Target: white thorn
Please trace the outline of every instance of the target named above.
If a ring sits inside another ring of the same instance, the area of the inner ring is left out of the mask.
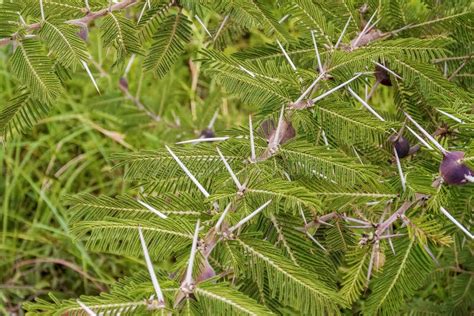
[[[320,74],[324,72],[318,48],[316,40],[313,29],[311,32],[311,34],[314,46],[316,56],[318,64]]]
[[[368,285],[369,283],[372,271],[374,258],[375,256],[375,244],[372,248],[372,250],[369,264],[367,273],[367,277],[366,284]]]
[[[464,124],[465,124],[462,120],[456,117],[455,116],[444,111],[439,109],[436,109],[437,111],[446,116],[450,118],[459,123]]]
[[[423,246],[425,250],[435,263],[438,267],[440,265],[439,261],[437,259],[431,251],[427,244],[423,245]]]
[[[396,77],[402,80],[403,80],[403,78],[393,71],[387,67],[380,63],[373,61],[374,63],[382,68]]]
[[[273,139],[272,144],[270,144],[269,148],[274,148],[278,146],[280,142],[280,138],[281,130],[283,124],[283,120],[284,112],[285,105],[283,105],[281,109],[281,110],[278,123]]]
[[[323,245],[317,241],[310,233],[306,232],[306,235],[317,245],[324,251],[326,252],[328,251],[324,248],[326,247],[321,246]]]
[[[297,70],[296,67],[293,62],[290,58],[286,51],[278,39],[277,42],[277,43],[282,51],[285,57],[293,70],[295,71]]]
[[[143,16],[147,6],[147,4],[146,2],[143,6],[143,7],[138,18],[137,23],[141,23],[140,22]]]
[[[188,263],[188,265],[185,279],[183,283],[185,285],[189,285],[193,283],[192,273],[194,261],[196,253],[198,238],[199,229],[200,223],[200,222],[199,218],[196,224],[192,245],[190,257]]]
[[[366,102],[349,87],[348,86],[348,91],[370,112],[380,120],[383,121],[385,121],[385,119],[381,116]]]
[[[164,306],[164,299],[163,294],[156,275],[150,258],[149,253],[146,242],[143,235],[142,228],[139,226],[138,228],[139,236],[143,252],[147,267],[156,295],[157,299],[159,303],[163,308]]]
[[[224,210],[215,226],[216,231],[220,231],[220,226],[225,218],[227,214],[230,209],[231,205],[231,203],[229,203]]]
[[[21,12],[17,12],[18,15],[21,23],[22,23],[23,26],[26,26],[27,24],[26,22],[20,13]]]
[[[97,314],[91,309],[86,305],[78,299],[76,301],[85,312],[90,316],[96,316]]]
[[[448,70],[447,63],[445,60],[444,65],[444,77],[447,77],[448,75]]]
[[[424,134],[435,146],[436,147],[444,154],[448,153],[447,152],[436,139],[435,139],[409,115],[408,113],[404,112],[405,116]]]
[[[284,22],[290,15],[291,14],[287,14],[281,18],[278,22],[280,24]]]
[[[207,127],[208,129],[212,129],[218,116],[219,110],[216,110]]]
[[[197,20],[201,25],[204,29],[205,31],[209,36],[210,37],[212,38],[212,35],[211,34],[204,23],[203,22],[199,17],[198,15],[195,15],[195,17]]]
[[[334,48],[337,49],[342,40],[345,33],[348,27],[351,20],[352,16],[349,16],[349,17],[347,21],[339,38],[338,39],[338,40]]]
[[[45,15],[44,11],[43,2],[42,0],[39,1],[41,14],[42,21],[46,20],[45,19]]]
[[[233,232],[251,219],[255,216],[272,202],[271,198],[270,200],[265,203],[253,212],[244,218],[235,225],[230,228],[229,229],[230,232]]]
[[[324,131],[325,130],[322,130],[322,134],[321,134],[326,147],[330,147],[329,146],[328,140]]]
[[[350,217],[346,216],[342,217],[347,221],[352,221],[350,222],[358,223],[364,225],[370,225],[370,223],[365,221]]]
[[[81,60],[83,66],[91,80],[94,86],[100,95],[100,91],[98,85],[89,68],[86,62]]]
[[[305,226],[308,224],[302,208],[301,206],[299,207],[300,213],[305,224]]]
[[[85,0],[85,4],[87,11],[90,11],[90,8],[88,0]]]
[[[433,148],[420,136],[412,129],[408,126],[406,126],[406,128],[426,147],[430,150],[433,150]]]
[[[388,242],[390,247],[393,254],[396,255],[395,249],[391,238],[388,238]],[[387,236],[388,235],[388,231],[386,231]]]
[[[324,73],[321,73],[312,83],[303,93],[294,103],[297,103],[303,100],[306,96],[313,88],[319,81],[324,75]]]
[[[466,174],[464,176],[467,181],[471,183],[474,183],[474,176],[473,176]]]
[[[256,77],[254,73],[250,71],[243,67],[244,66],[239,65],[239,68],[243,71],[250,75],[250,76],[254,78]]]
[[[314,103],[320,100],[338,90],[356,79],[362,75],[363,74],[357,74],[357,75],[345,82],[328,91],[317,97],[312,100],[313,104]]]
[[[229,139],[231,137],[227,136],[225,136],[223,137],[204,138],[202,138],[194,139],[177,142],[176,144],[185,144],[192,143],[205,142],[224,141]]]
[[[357,47],[358,42],[365,33],[369,27],[372,20],[376,14],[377,13],[377,9],[370,18],[368,22],[367,22],[365,26],[352,45],[352,47]],[[376,24],[375,22],[374,25]]]
[[[397,166],[399,174],[401,181],[401,183],[403,191],[404,193],[406,190],[406,180],[404,176],[400,160],[397,152],[395,147],[393,147],[393,149]]]
[[[229,17],[229,15],[226,15],[223,20],[218,29],[214,37],[214,40],[217,39],[218,36],[222,30],[225,24]]]
[[[136,56],[135,54],[132,54],[129,61],[127,65],[124,73],[124,77],[128,77],[127,76],[130,70]]]
[[[441,212],[450,220],[463,231],[466,235],[470,237],[470,239],[474,239],[474,235],[472,234],[460,223],[443,207],[440,207]]]
[[[240,192],[243,188],[242,185],[233,171],[225,158],[217,146],[216,149],[227,170],[228,171],[237,187],[237,188]]]
[[[173,158],[178,164],[185,173],[198,188],[203,194],[206,198],[210,196],[210,194],[208,192],[199,182],[189,170],[175,154],[168,146],[165,146],[168,151]]]
[[[256,161],[255,145],[254,140],[253,130],[252,119],[251,115],[249,115],[249,125],[250,137],[251,155],[251,161],[254,162]]]
[[[147,0],[147,4],[149,8],[150,10],[151,8],[151,1],[149,0]]]
[[[155,208],[147,203],[144,202],[138,199],[137,200],[138,204],[139,203],[146,208],[158,216],[163,219],[167,219],[168,218],[167,215],[164,214],[155,209]]]

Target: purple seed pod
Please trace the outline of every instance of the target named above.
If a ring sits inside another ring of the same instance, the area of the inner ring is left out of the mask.
[[[216,275],[215,271],[209,263],[207,259],[204,262],[203,267],[202,265],[200,273],[198,276],[196,281],[197,283],[202,282],[215,276]]]
[[[202,138],[211,138],[215,137],[215,134],[212,129],[206,128],[201,131],[200,136]]]
[[[120,88],[125,89],[123,90],[128,90],[128,82],[126,78],[122,77],[119,80],[119,84]]]
[[[446,152],[442,161],[439,169],[440,173],[443,178],[445,183],[455,185],[460,185],[464,184],[468,182],[466,176],[470,177],[474,176],[474,171],[470,170],[462,161],[465,155],[464,152],[458,151],[452,152]]]
[[[88,37],[88,29],[85,25],[84,27],[80,27],[79,32],[77,34],[83,41],[87,41]]]
[[[392,85],[389,73],[382,67],[378,65],[376,65],[375,68],[375,76],[377,81],[386,86],[392,86]]]
[[[409,155],[410,151],[410,145],[407,139],[400,135],[395,135],[390,138],[390,140],[393,144],[398,156],[400,159],[405,157]]]

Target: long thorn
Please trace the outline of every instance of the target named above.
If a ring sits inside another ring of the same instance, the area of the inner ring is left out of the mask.
[[[225,24],[229,17],[229,15],[226,15],[223,20],[218,29],[215,35],[214,36],[213,40],[216,40],[223,28]]]
[[[242,185],[235,174],[220,150],[219,149],[217,146],[216,149],[227,170],[228,171],[237,187],[238,190],[241,191],[243,187],[242,186]]]
[[[313,29],[311,32],[311,34],[314,46],[316,56],[318,64],[320,74],[324,72],[318,48],[316,40]]]
[[[362,75],[363,74],[357,74],[357,75],[345,82],[328,91],[317,97],[311,100],[314,103],[320,100],[338,90],[356,79]]]
[[[306,232],[306,235],[317,245],[324,251],[327,252],[327,251],[324,246],[320,243],[308,232]]]
[[[303,93],[294,103],[297,103],[303,100],[306,96],[313,88],[319,81],[324,75],[324,73],[321,73],[312,83]]]
[[[136,55],[134,54],[132,54],[129,61],[127,65],[124,73],[124,77],[127,77],[128,74],[135,59]]]
[[[446,112],[439,109],[436,109],[437,111],[446,116],[459,123],[464,124],[465,124],[464,121],[463,121],[460,119],[451,114]]]
[[[230,209],[231,205],[231,203],[229,203],[224,210],[215,226],[216,231],[220,231],[220,226],[224,220],[227,214]]]
[[[251,155],[251,161],[254,162],[256,161],[255,145],[254,140],[253,130],[252,119],[251,115],[249,115],[249,125],[250,137]]]
[[[435,138],[431,136],[428,132],[415,121],[408,113],[404,112],[405,116],[424,134],[435,146],[436,147],[444,154],[448,153],[447,152]]]
[[[168,151],[173,158],[178,164],[185,173],[198,188],[203,194],[206,198],[210,196],[209,192],[204,188],[189,170],[175,154],[168,146],[165,146]]]
[[[83,66],[91,80],[94,86],[100,95],[100,91],[97,83],[86,62],[85,61],[81,61]]]
[[[76,301],[85,312],[90,316],[96,316],[97,314],[85,304],[78,299]]]
[[[88,0],[85,0],[85,5],[86,9],[89,13],[90,10],[91,12]]]
[[[428,143],[412,129],[408,126],[406,126],[406,128],[426,147],[430,150],[434,150],[433,149],[429,143]]]
[[[377,13],[377,9],[370,18],[369,20],[352,45],[352,47],[357,47],[357,44],[361,38],[365,33],[369,27],[372,20],[376,14]],[[375,23],[374,24],[375,26]]]
[[[244,218],[235,225],[230,228],[229,229],[230,232],[232,232],[236,230],[251,219],[255,216],[272,202],[272,200],[270,200],[268,201],[258,208],[253,212]]]
[[[188,263],[188,265],[185,279],[183,283],[183,284],[188,285],[192,284],[193,282],[192,274],[194,261],[196,253],[198,238],[199,228],[200,224],[200,220],[198,218],[195,229],[190,256]]]
[[[143,235],[142,228],[139,226],[138,228],[139,236],[143,252],[147,267],[156,295],[158,302],[160,305],[160,307],[165,307],[163,294],[160,286],[150,258],[149,253],[146,242]]]
[[[231,137],[227,136],[223,136],[225,137],[220,137],[204,138],[200,138],[188,140],[178,142],[175,144],[185,144],[192,143],[205,142],[224,141],[229,139]]]
[[[342,40],[345,33],[346,32],[351,20],[352,16],[349,16],[348,20],[347,21],[339,38],[338,39],[338,40],[334,48],[337,49]]]
[[[278,123],[274,136],[273,141],[270,147],[273,148],[274,148],[278,146],[280,142],[280,136],[283,123],[283,119],[285,106],[284,104],[281,109],[281,110]]]
[[[209,31],[204,23],[199,17],[198,15],[195,15],[196,20],[199,22],[204,29],[207,34],[208,34],[210,38],[212,38],[212,34]]]
[[[385,121],[385,119],[380,115],[366,102],[349,87],[348,86],[348,91],[370,112],[381,121]]]
[[[137,200],[138,204],[139,203],[146,208],[158,216],[163,219],[167,219],[168,217],[168,216],[160,212],[153,207],[147,203],[144,202],[138,199]]]
[[[42,21],[46,20],[45,19],[45,14],[43,5],[43,1],[41,0],[39,2],[40,6],[41,16]]]
[[[141,23],[140,22],[146,10],[147,5],[146,2],[143,6],[143,7],[138,18],[137,23]]]
[[[397,152],[395,147],[393,147],[394,154],[398,170],[401,181],[401,183],[403,191],[404,193],[406,190],[406,180],[404,176],[400,160]]]
[[[256,76],[255,74],[247,69],[240,65],[239,64],[239,68],[243,71],[250,75],[251,77],[255,78]]]
[[[384,65],[380,63],[373,61],[374,63],[382,68],[396,77],[402,80],[403,80],[403,78],[393,71]]]
[[[216,110],[207,127],[208,129],[212,129],[218,116],[219,110]]]
[[[463,231],[466,235],[470,237],[470,239],[474,239],[474,235],[472,234],[459,222],[443,207],[440,207],[441,212],[451,221]]]
[[[367,274],[366,286],[368,286],[370,279],[373,267],[373,263],[375,255],[375,250],[376,252],[375,246],[375,244],[372,248],[372,250],[369,264]]]
[[[285,57],[293,70],[295,71],[297,70],[296,67],[291,59],[282,45],[278,39],[277,42],[277,43],[282,51]]]

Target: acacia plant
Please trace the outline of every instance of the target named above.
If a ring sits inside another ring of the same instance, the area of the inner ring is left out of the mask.
[[[63,0],[4,0],[0,8],[0,43],[4,48],[16,93],[0,110],[1,141],[8,142],[51,112],[59,101],[89,86],[88,94],[107,100],[121,96],[111,113],[128,125],[123,134],[100,131],[125,146],[115,157],[117,168],[124,171],[125,192],[113,197],[84,193],[69,197],[68,225],[78,242],[84,242],[90,251],[135,258],[135,268],[99,296],[84,295],[65,299],[51,295],[23,305],[31,315],[168,314],[230,315],[239,314],[331,315],[357,313],[365,315],[434,314],[469,315],[474,304],[472,246],[473,144],[472,71],[472,5],[470,1],[398,0],[363,1],[355,0],[289,0],[285,1],[239,0],[199,1],[183,0]],[[153,90],[176,77],[185,78],[187,89],[174,85],[162,90],[180,91],[178,97],[162,100],[159,111],[154,105],[160,97]],[[147,130],[158,131],[162,140],[159,148],[144,151]],[[125,140],[145,134],[131,146]],[[112,85],[101,76],[111,72]],[[130,120],[131,110],[141,118]]]

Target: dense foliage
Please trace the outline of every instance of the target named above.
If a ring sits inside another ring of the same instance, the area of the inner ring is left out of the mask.
[[[0,107],[1,173],[0,313],[39,315],[154,314],[241,315],[327,315],[350,314],[375,315],[471,315],[474,307],[474,269],[472,236],[474,136],[472,64],[472,1],[390,0],[297,0],[275,1],[253,0],[118,0],[4,0],[0,2]]]

